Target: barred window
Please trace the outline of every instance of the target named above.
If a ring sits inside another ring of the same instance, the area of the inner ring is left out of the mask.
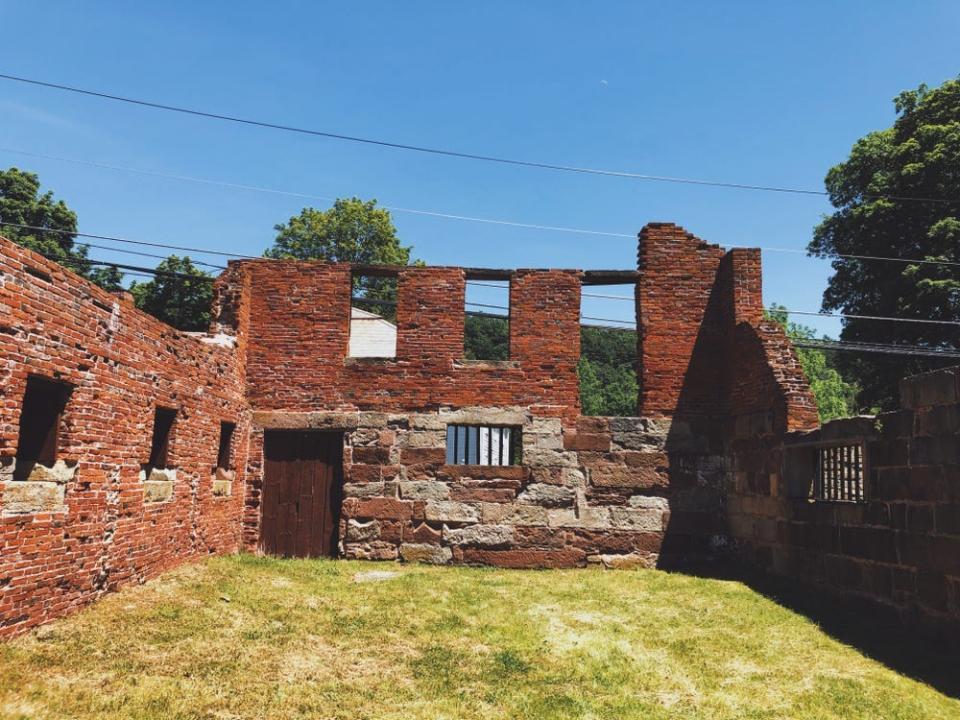
[[[507,426],[463,425],[447,425],[447,464],[466,465],[514,465],[520,463],[520,444],[521,432],[519,428]]]
[[[818,500],[850,502],[861,502],[865,500],[863,454],[861,445],[854,444],[819,448],[814,487],[814,498]]]

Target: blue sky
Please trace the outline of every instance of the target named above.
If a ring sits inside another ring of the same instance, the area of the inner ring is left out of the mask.
[[[653,174],[819,189],[828,167],[844,159],[857,138],[894,121],[892,97],[923,82],[937,84],[959,73],[960,3],[947,2],[668,3],[485,2],[481,3],[326,3],[170,2],[158,4],[0,1],[4,43],[0,71],[178,105],[354,135],[525,159]],[[713,243],[803,249],[828,203],[822,198],[636,181],[485,164],[295,135],[170,114],[0,80],[0,165],[28,168],[78,212],[81,231],[260,255],[273,239],[272,226],[316,201],[126,173],[17,154],[14,150],[331,197],[356,195],[385,205],[523,222],[633,234],[647,221],[673,221]],[[403,241],[429,264],[517,267],[632,268],[637,250],[631,238],[579,235],[450,220],[398,212],[393,215]],[[830,266],[799,254],[764,252],[764,298],[801,310],[817,310]],[[589,300],[584,314],[631,319],[629,302]],[[91,255],[131,263],[131,257],[94,249]],[[826,332],[837,332],[836,322],[807,320]],[[492,289],[473,296],[482,303],[497,300]]]

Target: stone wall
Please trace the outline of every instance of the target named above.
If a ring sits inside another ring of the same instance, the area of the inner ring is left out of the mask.
[[[221,420],[237,423],[233,456],[237,469],[246,465],[247,414],[231,340],[190,336],[179,332],[136,310],[131,303],[88,283],[63,268],[0,237],[0,635],[10,635],[70,611],[123,584],[142,581],[193,556],[236,550],[240,545],[240,522],[244,493],[244,475],[214,477]],[[53,380],[73,386],[61,422],[57,462],[53,467],[16,465],[23,395],[30,375]],[[146,478],[143,467],[150,455],[154,408],[159,406],[178,409],[169,468]]]
[[[332,412],[254,412],[255,441],[252,447],[262,447],[263,430],[301,428],[345,433],[345,478],[340,537],[342,554],[347,558],[489,564],[507,567],[567,567],[599,562],[608,567],[651,566],[710,550],[722,528],[720,516],[724,462],[721,451],[684,423],[661,419],[582,417],[565,430],[561,418],[536,414],[529,408],[473,407],[428,413]],[[447,465],[445,448],[447,424],[514,425],[522,434],[522,463],[508,466]],[[253,550],[259,538],[259,482],[250,483],[246,539]],[[251,451],[251,463],[259,466],[261,459]]]
[[[901,410],[874,417],[837,420],[812,431],[783,433],[771,431],[761,438],[754,427],[733,444],[727,503],[730,533],[736,538],[746,559],[759,566],[833,591],[865,598],[894,610],[901,618],[956,632],[960,629],[960,369],[954,368],[908,378],[901,383]],[[864,502],[833,502],[809,499],[809,458],[804,454],[817,447],[858,444],[865,449],[866,497]]]

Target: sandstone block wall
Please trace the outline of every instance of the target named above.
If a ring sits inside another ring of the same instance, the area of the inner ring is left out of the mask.
[[[510,567],[567,567],[599,562],[608,567],[649,566],[696,553],[707,554],[722,531],[720,490],[726,473],[721,450],[684,423],[661,419],[582,417],[566,430],[561,418],[535,414],[527,407],[473,407],[426,413],[335,412],[331,413],[258,412],[254,415],[255,435],[272,428],[306,428],[344,432],[345,478],[340,533],[342,555],[349,558],[455,563],[479,563]],[[522,464],[507,466],[446,465],[446,428],[448,424],[507,424],[521,429]],[[259,483],[250,483],[246,540],[253,549],[259,540]],[[251,452],[251,463],[261,461]]]
[[[901,384],[901,410],[876,417],[833,421],[814,431],[759,436],[755,426],[733,444],[727,499],[730,531],[748,558],[760,566],[843,593],[859,596],[892,608],[905,619],[955,631],[960,630],[960,369],[955,368],[905,379]],[[814,501],[787,482],[808,446],[853,444],[863,445],[866,461],[866,499],[863,503]]]
[[[221,420],[238,423],[233,457],[237,469],[245,466],[247,414],[233,349],[176,331],[135,309],[132,304],[92,285],[59,266],[0,237],[0,635],[10,635],[70,611],[123,584],[142,581],[192,556],[236,550],[240,546],[243,488],[218,497],[214,492],[213,467],[216,463]],[[51,468],[35,465],[27,477],[17,471],[17,451],[23,396],[29,375],[65,382],[73,387],[62,419],[57,463]],[[150,455],[154,408],[158,405],[178,409],[170,463],[173,469],[148,479],[142,470]]]

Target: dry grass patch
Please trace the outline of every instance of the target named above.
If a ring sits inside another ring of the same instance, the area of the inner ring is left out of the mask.
[[[127,589],[72,617],[0,646],[0,718],[350,718],[531,718],[818,718],[960,718],[960,703],[895,672],[830,638],[809,621],[737,583],[656,572],[531,571],[375,565],[340,561],[284,561],[240,555],[180,569],[142,587]],[[398,572],[374,581],[358,575],[382,568]]]

